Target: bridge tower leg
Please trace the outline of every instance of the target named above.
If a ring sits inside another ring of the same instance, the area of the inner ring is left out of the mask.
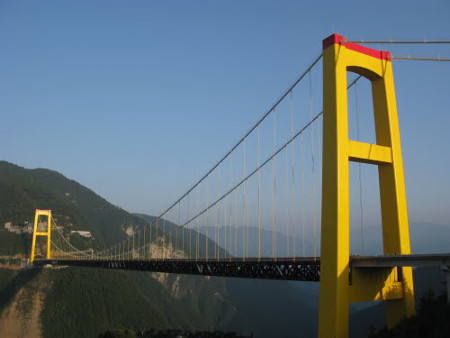
[[[412,273],[411,268],[353,269],[350,282],[349,273],[349,161],[368,163],[378,165],[382,220],[383,246],[384,254],[410,254],[410,241],[399,129],[392,66],[389,53],[375,50],[354,43],[345,43],[344,37],[335,34],[323,40],[323,150],[321,259],[319,317],[319,337],[348,337],[349,304],[356,302],[382,300],[386,301],[388,327],[394,326],[401,318],[414,315],[415,309]],[[371,82],[374,105],[376,144],[370,144],[348,139],[347,70],[363,76]]]
[[[31,251],[30,260],[32,264],[35,258],[36,236],[42,236],[47,237],[47,248],[46,259],[51,259],[51,229],[52,221],[51,210],[42,210],[36,209],[35,214],[33,232]],[[39,231],[38,226],[39,216],[47,216],[47,231]]]

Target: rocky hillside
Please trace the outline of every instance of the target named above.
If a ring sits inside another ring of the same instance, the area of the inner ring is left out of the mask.
[[[233,305],[223,299],[224,286],[218,281],[211,282],[207,279],[194,279],[182,276],[154,274],[142,272],[128,272],[81,268],[63,268],[61,269],[29,269],[17,271],[1,269],[2,285],[0,296],[0,307],[2,311],[0,318],[0,332],[7,332],[9,337],[33,336],[38,337],[95,337],[106,330],[116,327],[126,327],[144,329],[159,329],[176,328],[192,330],[205,329],[209,330],[226,325],[233,318],[236,311]]]

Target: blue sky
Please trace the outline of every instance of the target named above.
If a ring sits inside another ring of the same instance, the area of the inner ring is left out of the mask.
[[[351,39],[450,39],[450,3],[446,1],[309,2],[289,1],[3,1],[0,5],[0,111],[1,120],[0,158],[28,168],[44,167],[56,170],[89,187],[115,204],[128,210],[157,214],[185,190],[245,132],[320,52],[322,39],[335,31]],[[413,220],[450,224],[449,136],[450,114],[448,99],[450,80],[450,66],[444,63],[436,64],[396,61],[394,65],[410,215]],[[446,46],[382,46],[397,55],[450,57],[450,48]]]

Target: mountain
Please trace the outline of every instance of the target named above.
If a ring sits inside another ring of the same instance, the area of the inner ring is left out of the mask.
[[[128,272],[89,268],[65,268],[61,269],[28,269],[17,271],[1,269],[3,277],[7,282],[0,288],[0,329],[4,332],[9,329],[11,337],[18,336],[67,337],[95,337],[108,329],[118,327],[128,327],[142,329],[157,329],[176,328],[192,330],[212,330],[230,320],[235,312],[233,305],[223,301],[219,296],[225,291],[219,280],[212,282],[206,279],[183,277],[174,275],[168,276],[157,275],[145,272]]]
[[[292,256],[293,237],[277,231],[273,232],[268,230],[261,229],[261,257],[273,257],[274,252],[279,257],[288,257]],[[207,227],[203,226],[199,228],[199,232],[209,237],[213,242],[217,237],[220,246],[225,248],[225,237],[227,237],[227,251],[232,253],[233,256],[239,257],[243,257],[244,247],[242,229],[237,230],[240,232],[236,237],[234,228],[230,228],[226,229],[224,226],[220,226],[218,232],[216,227],[211,226]],[[246,230],[246,236],[250,239],[246,245],[245,251],[247,257],[258,257],[258,242],[257,240],[259,232],[257,227],[249,226]],[[314,256],[314,249],[312,241],[305,239],[305,256]],[[301,237],[297,236],[295,242],[296,252],[296,256],[302,256],[302,247],[303,243]]]
[[[0,332],[18,336],[53,337],[57,336],[76,337],[83,336],[94,337],[107,330],[119,327],[127,327],[139,330],[156,329],[221,330],[262,337],[314,337],[317,333],[319,283],[224,278],[80,268],[21,269],[12,266],[0,269]],[[127,229],[137,230],[149,225],[156,217],[140,214],[131,214],[120,208],[111,204],[91,190],[57,172],[45,169],[26,169],[0,160],[0,256],[7,261],[11,255],[29,255],[30,234],[16,234],[6,231],[3,225],[9,222],[17,226],[33,220],[35,208],[51,209],[58,224],[68,229],[91,231],[96,240],[85,244],[97,249],[127,238]],[[377,327],[384,325],[383,306],[379,304],[374,306],[351,306],[351,329],[354,337],[365,337],[371,324]],[[444,250],[448,247],[444,239],[449,237],[448,228],[442,227],[438,233],[442,240],[433,237],[434,225],[422,224],[416,231],[414,222],[411,228],[412,247],[424,249],[421,243],[442,243],[434,247]],[[418,295],[430,286],[436,287],[440,285],[442,275],[440,271],[421,273],[418,268],[414,275]],[[166,231],[182,233],[181,228],[176,224],[166,221]],[[282,248],[288,237],[280,233],[276,235],[277,248]],[[375,230],[366,231],[367,248],[371,248],[371,239],[378,235]],[[271,249],[271,231],[262,231],[262,238]],[[214,243],[212,236],[208,241],[209,255],[213,257]],[[185,255],[190,239],[185,231]],[[203,254],[205,237],[200,233],[201,239]],[[255,229],[249,227],[249,232],[253,237]],[[271,251],[264,251],[263,255],[271,256]],[[255,252],[255,247],[250,247],[249,253]],[[152,236],[157,236],[153,225]],[[181,236],[176,246],[180,247]],[[311,248],[311,243],[306,242],[307,247]],[[297,248],[301,246],[297,238]],[[161,227],[158,233],[161,237]]]
[[[151,328],[156,329],[222,330],[247,334],[252,333],[258,337],[295,337],[300,329],[308,336],[313,336],[316,331],[317,306],[314,297],[291,282],[216,278],[169,274],[106,270],[90,268],[34,269],[2,269],[0,271],[0,332],[9,332],[18,335],[51,337],[60,336],[73,337],[86,336],[93,337],[111,328],[126,327],[142,330]],[[95,238],[92,245],[101,248],[128,237],[125,231],[130,227],[137,229],[147,226],[156,217],[144,215],[133,215],[118,207],[111,204],[91,190],[57,172],[45,169],[25,169],[10,163],[0,161],[0,225],[9,222],[17,226],[33,220],[35,208],[51,209],[57,223],[68,229],[91,231]],[[19,235],[6,231],[3,226],[0,230],[0,255],[28,255],[31,239],[28,234]],[[177,225],[166,221],[166,231],[180,230]],[[209,256],[214,254],[214,241],[208,240]],[[205,237],[200,233],[202,245],[200,251],[204,250]],[[153,226],[151,235],[157,235]],[[189,241],[185,232],[185,245]],[[178,248],[182,237],[178,237]]]
[[[3,228],[4,223],[10,222],[14,225],[19,225],[28,222],[33,222],[35,209],[51,209],[53,216],[58,224],[74,230],[83,230],[90,231],[95,238],[99,247],[109,246],[122,240],[126,237],[124,228],[128,226],[141,227],[146,224],[143,220],[130,214],[121,208],[111,204],[91,190],[57,172],[46,169],[26,169],[4,161],[0,161],[0,224]],[[15,245],[15,249],[7,242],[3,241],[0,248],[4,254],[16,251],[28,252],[27,248]],[[0,238],[6,235],[1,233]]]
[[[410,221],[409,226],[410,230],[411,252],[417,254],[442,253],[450,253],[450,225],[440,225],[435,223]],[[350,233],[351,245],[350,243],[351,252],[367,255],[382,254],[382,236],[381,225],[379,226],[368,226],[364,228],[364,253],[361,252],[360,247],[360,230],[353,228]]]
[[[450,253],[450,226],[438,225],[433,223],[419,222],[410,222],[411,253],[423,254],[436,253]],[[276,255],[280,257],[292,255],[293,237],[284,233],[277,231],[273,232],[265,229],[261,229],[261,257],[272,257],[273,253],[272,247],[274,246]],[[351,243],[351,253],[355,253],[367,255],[374,255],[382,253],[382,238],[381,227],[369,226],[364,228],[364,252],[362,253],[360,249],[360,229],[351,229],[350,233]],[[203,226],[198,229],[202,234],[207,235],[213,242],[217,237],[221,247],[225,247],[225,237],[227,237],[227,249],[235,256],[241,257],[243,252],[243,237],[241,232],[235,239],[234,234],[234,228],[227,229],[223,226],[218,227],[211,226],[207,227]],[[247,238],[250,238],[246,252],[248,257],[258,257],[258,228],[249,226],[246,231]],[[310,233],[304,243],[305,249],[305,256],[314,256],[314,245],[312,240],[309,240],[313,237]],[[297,235],[295,242],[297,256],[302,256],[302,252],[303,242],[301,236]],[[316,249],[318,255],[320,252],[320,236],[317,236]]]

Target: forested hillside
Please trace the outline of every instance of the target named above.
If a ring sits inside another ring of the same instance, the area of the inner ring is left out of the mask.
[[[220,330],[249,334],[253,332],[258,337],[269,337],[280,334],[286,337],[295,336],[298,327],[309,335],[315,333],[317,310],[314,299],[305,289],[297,289],[292,282],[228,279],[136,272],[129,272],[81,268],[15,270],[0,269],[0,330],[11,330],[16,333],[34,332],[36,336],[53,337],[57,336],[76,337],[82,336],[91,337],[116,327],[127,327],[135,329],[159,329]],[[28,255],[31,236],[27,234],[18,235],[7,231],[2,227],[6,221],[15,225],[33,221],[35,208],[51,209],[58,224],[70,229],[91,231],[95,238],[94,246],[100,248],[128,237],[125,230],[131,226],[134,232],[154,220],[154,216],[133,215],[118,207],[114,206],[88,188],[53,171],[45,169],[27,169],[5,162],[0,162],[0,183],[5,189],[0,189],[0,238],[2,255],[20,254]],[[199,251],[203,255],[205,248],[205,237],[200,233],[201,238]],[[178,226],[166,220],[166,231],[171,232]],[[214,242],[209,240],[209,254],[213,256]],[[188,243],[187,231],[184,242]],[[299,315],[304,320],[298,321]]]
[[[123,327],[139,330],[155,330],[176,329],[196,331],[203,330],[220,330],[258,337],[295,337],[299,336],[312,337],[317,335],[318,303],[318,284],[296,282],[222,278],[80,268],[15,269],[0,268],[0,331],[8,336],[49,337],[94,337],[111,329]],[[111,204],[91,190],[56,172],[44,169],[27,169],[5,162],[0,162],[0,256],[10,256],[14,254],[28,255],[31,238],[30,234],[17,234],[7,231],[3,226],[6,221],[16,225],[32,221],[35,208],[51,209],[57,222],[67,229],[86,230],[93,232],[95,241],[87,243],[97,249],[128,237],[126,229],[138,230],[155,220],[154,216],[139,214],[133,215]],[[352,307],[351,326],[352,337],[363,337],[369,334],[371,325],[376,329],[384,326],[384,307],[380,304],[362,309]],[[430,287],[438,294],[442,288],[443,273],[438,270],[418,270],[414,274],[417,296],[423,295]],[[168,232],[179,229],[177,225],[167,221],[165,225]],[[201,234],[200,252],[204,253],[205,237]],[[214,254],[214,242],[209,238],[210,256]],[[153,239],[157,235],[153,225],[152,231]],[[287,239],[280,237],[280,245]],[[189,240],[185,233],[185,244]],[[185,245],[186,256],[189,245]]]
[[[33,222],[35,209],[51,209],[54,218],[58,225],[65,227],[65,234],[69,234],[71,230],[83,230],[90,231],[95,239],[92,245],[96,249],[105,248],[126,239],[131,233],[141,231],[146,226],[148,231],[148,221],[154,221],[155,217],[131,214],[117,206],[113,205],[91,190],[57,172],[46,169],[26,169],[4,161],[0,161],[0,255],[5,254],[9,255],[18,253],[29,254],[29,245],[32,237],[28,234],[16,235],[4,230],[4,223],[9,222],[13,225],[22,225],[27,222]],[[168,221],[164,221],[167,234],[173,231],[177,225]],[[205,236],[201,235],[199,253],[204,256],[205,244]],[[158,232],[154,224],[151,228],[153,239],[162,235],[162,229]],[[209,239],[208,251],[211,256],[214,252],[214,242]],[[189,239],[187,232],[185,232],[185,252],[187,253],[189,247],[188,243]],[[181,231],[177,237],[173,236],[172,241],[182,242]],[[196,238],[195,234],[190,237],[192,241]],[[159,220],[160,227],[162,227],[163,220]],[[167,236],[165,243],[169,241]],[[191,247],[196,244],[192,242]],[[175,246],[180,248],[181,244]]]

